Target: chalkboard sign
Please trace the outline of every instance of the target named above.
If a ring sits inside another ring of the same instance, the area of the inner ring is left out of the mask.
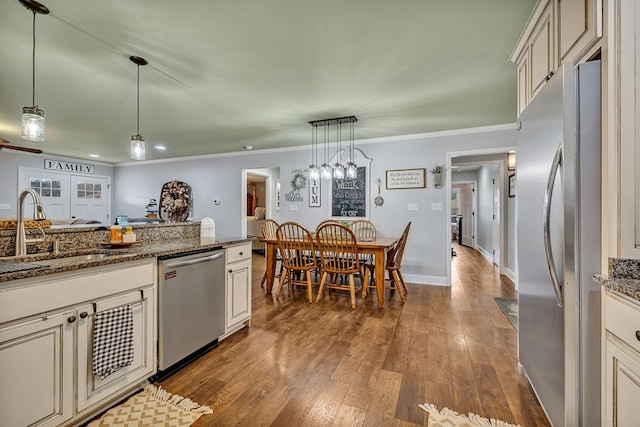
[[[357,167],[357,178],[333,179],[331,199],[332,199],[332,217],[366,217],[367,202],[366,179],[366,167]]]

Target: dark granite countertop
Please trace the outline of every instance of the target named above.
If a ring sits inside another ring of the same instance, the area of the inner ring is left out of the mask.
[[[623,278],[615,278],[605,275],[595,275],[593,280],[605,287],[630,297],[640,302],[640,280]]]
[[[56,259],[55,265],[42,265],[37,268],[24,271],[5,273],[0,274],[0,286],[7,285],[16,280],[36,277],[88,268],[158,257],[172,256],[199,252],[245,242],[253,240],[237,237],[218,237],[213,241],[209,239],[203,240],[196,238],[144,242],[140,244],[136,244],[129,247],[116,249],[103,247],[73,251],[66,251],[57,255],[49,253],[29,255],[20,257],[8,257],[0,258],[0,262],[7,261],[45,264],[47,260]],[[65,257],[69,258],[89,254],[104,254],[102,258],[82,259],[71,259],[67,261],[61,261]]]
[[[608,267],[608,275],[594,275],[594,280],[601,285],[605,287],[634,299],[640,302],[640,260],[636,259],[613,258],[609,258]]]

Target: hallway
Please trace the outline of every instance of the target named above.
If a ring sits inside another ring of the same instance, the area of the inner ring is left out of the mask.
[[[364,301],[358,298],[358,308],[351,310],[348,295],[337,292],[327,296],[318,304],[308,304],[304,290],[284,291],[277,302],[259,287],[264,269],[264,257],[253,254],[253,317],[251,326],[226,339],[217,347],[186,368],[160,383],[168,391],[188,397],[213,409],[213,414],[201,417],[194,426],[225,426],[238,425],[261,426],[404,426],[427,425],[427,415],[417,404],[427,402],[462,413],[471,412],[526,426],[549,425],[526,380],[517,373],[516,332],[493,299],[497,296],[516,298],[512,282],[502,276],[476,251],[454,244],[457,255],[452,261],[453,287],[410,285],[406,303],[402,305],[397,294],[387,291],[387,308],[379,310],[373,294]]]

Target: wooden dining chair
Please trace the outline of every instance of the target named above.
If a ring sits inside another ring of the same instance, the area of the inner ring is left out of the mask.
[[[385,268],[388,273],[388,278],[385,282],[389,281],[389,289],[397,290],[403,303],[408,290],[401,272],[401,267],[404,251],[408,237],[410,228],[412,223],[409,221],[397,243],[386,254],[386,264]],[[376,288],[376,284],[372,283],[368,284],[368,288]],[[365,298],[368,292],[366,288],[362,291]]]
[[[355,294],[368,281],[368,273],[361,270],[356,238],[354,233],[350,229],[339,224],[328,223],[321,226],[316,232],[316,240],[318,249],[320,253],[321,262],[322,276],[316,302],[319,302],[323,296],[327,288],[333,289],[348,290],[350,293],[352,309],[356,309],[356,303]],[[348,284],[338,283],[335,278],[344,275],[348,276]],[[355,274],[360,275],[360,285],[356,288],[355,281]]]
[[[280,254],[285,272],[285,280],[281,280],[279,288],[276,297],[279,297],[285,284],[288,284],[292,290],[294,285],[302,285],[306,286],[309,303],[313,302],[313,295],[312,288],[314,284],[311,278],[311,272],[317,268],[314,242],[310,232],[306,228],[299,224],[294,222],[285,222],[276,229],[276,237]],[[298,277],[301,273],[304,277]]]
[[[319,228],[326,224],[339,224],[341,223],[337,220],[331,219],[327,219],[322,221],[316,226],[315,231],[316,232],[317,232]]]
[[[351,223],[349,227],[356,237],[357,241],[372,241],[376,238],[377,234],[375,225],[371,221],[364,219],[360,220],[356,220]],[[373,265],[373,254],[360,254],[360,260],[361,264]]]
[[[271,219],[266,219],[261,225],[261,230],[263,237],[268,240],[277,240],[276,231],[279,225],[277,222]],[[278,262],[280,262],[280,269],[279,273],[274,276],[281,280],[283,267],[282,266],[282,259],[280,255],[278,250],[276,248],[276,272],[278,267]],[[267,277],[266,269],[261,282],[261,287],[264,287]],[[265,260],[268,262],[271,260]]]

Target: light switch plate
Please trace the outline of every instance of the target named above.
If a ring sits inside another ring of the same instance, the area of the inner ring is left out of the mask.
[[[9,210],[11,209],[11,205],[8,203],[3,203],[1,204],[0,205],[0,210]]]
[[[409,203],[408,206],[408,211],[418,211],[419,209],[419,204],[417,203]]]
[[[289,210],[292,211],[297,211],[298,205],[296,204],[290,204],[289,206]]]
[[[443,206],[442,203],[432,203],[431,205],[431,209],[435,211],[436,210],[443,210]]]

